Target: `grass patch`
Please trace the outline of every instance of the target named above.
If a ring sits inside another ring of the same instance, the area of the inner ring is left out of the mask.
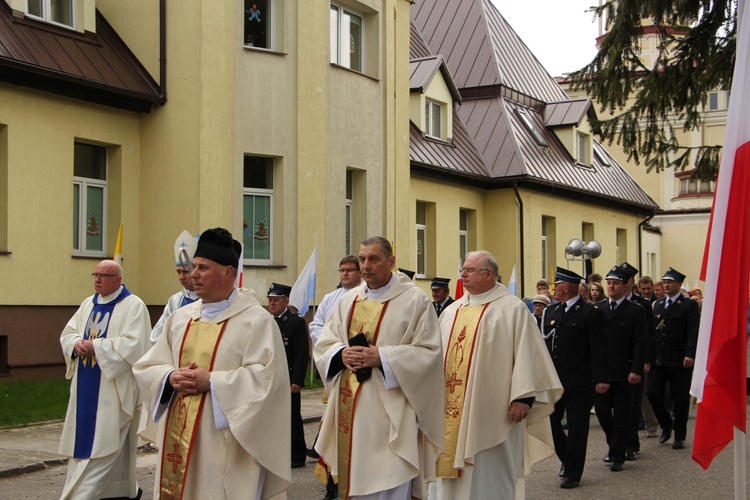
[[[40,381],[29,381],[0,384],[0,427],[9,427],[23,425],[50,420],[64,419],[69,397],[70,382],[66,380],[42,380]]]
[[[313,377],[311,377],[310,371],[308,367],[305,379],[304,389],[315,389],[324,387],[324,383],[320,379],[317,373],[317,370],[313,369]]]

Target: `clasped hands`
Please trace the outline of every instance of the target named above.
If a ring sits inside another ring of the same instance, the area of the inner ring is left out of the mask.
[[[372,345],[368,347],[358,346],[344,348],[342,354],[342,361],[346,367],[353,372],[355,372],[359,369],[370,367],[378,367],[382,365],[377,346]]]
[[[169,378],[169,382],[174,389],[182,396],[187,396],[210,391],[210,372],[206,369],[197,367],[196,363],[192,363],[188,366],[179,368],[170,373]]]
[[[92,340],[87,340],[79,339],[74,345],[74,350],[77,355],[81,357],[90,356],[95,356],[95,351],[94,346]]]

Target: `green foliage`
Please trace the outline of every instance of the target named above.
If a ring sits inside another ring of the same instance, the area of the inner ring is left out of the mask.
[[[0,385],[0,428],[22,425],[50,420],[64,419],[68,402],[70,382],[66,380],[45,380],[41,381],[15,382]]]
[[[714,180],[718,170],[721,146],[686,147],[680,145],[675,135],[675,126],[688,130],[700,129],[701,121],[700,111],[710,90],[730,89],[736,50],[736,0],[610,0],[590,10],[596,14],[605,16],[607,33],[595,58],[583,68],[569,75],[574,90],[583,89],[605,110],[614,116],[610,119],[597,121],[594,125],[600,128],[604,140],[620,144],[630,160],[646,166],[648,171],[660,172],[669,166],[681,171],[693,164],[696,168],[694,176],[703,180]],[[642,19],[651,19],[658,34],[659,42],[655,66],[649,68],[641,58]]]
[[[305,380],[304,389],[313,389],[322,388],[324,385],[318,374],[316,369],[313,369],[313,375],[311,378],[311,374],[309,368],[308,368]]]

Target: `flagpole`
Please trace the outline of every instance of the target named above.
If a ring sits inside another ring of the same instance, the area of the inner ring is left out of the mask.
[[[734,438],[733,442],[734,454],[734,478],[735,500],[743,500],[747,498],[746,493],[746,455],[745,451],[746,447],[746,434],[736,427],[734,427]]]

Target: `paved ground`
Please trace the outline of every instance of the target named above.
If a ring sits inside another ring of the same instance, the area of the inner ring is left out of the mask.
[[[648,439],[641,432],[642,452],[635,461],[626,462],[623,472],[613,473],[600,461],[606,452],[603,433],[592,415],[588,458],[581,486],[572,490],[560,490],[558,477],[559,463],[555,457],[534,466],[531,473],[526,477],[526,498],[530,500],[545,500],[554,497],[577,499],[685,499],[733,499],[733,458],[731,446],[717,457],[709,471],[703,471],[690,457],[691,436],[685,450],[672,450],[670,445],[659,445],[656,439]],[[23,428],[0,430],[0,498],[39,499],[59,498],[64,480],[66,468],[56,452],[62,425],[58,422]],[[324,489],[312,476],[314,463],[309,461],[307,467],[293,470],[293,482],[288,492],[289,500],[318,500],[324,495]],[[302,400],[307,442],[311,446],[317,430],[317,421],[322,413],[321,391],[304,391]],[[139,454],[137,461],[139,482],[146,492],[145,498],[152,497],[156,454]],[[694,421],[691,417],[688,433],[692,436]],[[746,443],[746,456],[750,448],[750,444]]]

